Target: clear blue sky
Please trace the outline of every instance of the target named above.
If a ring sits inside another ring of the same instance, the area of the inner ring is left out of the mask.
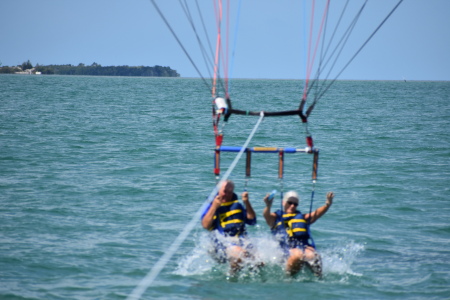
[[[197,73],[156,12],[150,0],[0,0],[0,61],[3,66],[18,65],[29,59],[33,64],[91,64],[95,62],[104,66],[113,65],[145,66],[162,65],[176,70],[184,77],[198,77]],[[450,0],[404,0],[399,8],[361,53],[341,75],[340,79],[411,80],[450,80]],[[238,78],[279,78],[296,79],[305,77],[305,49],[303,0],[243,0],[236,40],[233,29],[230,39],[235,53],[230,76]],[[349,42],[350,48],[343,51],[342,62],[346,62],[345,55],[351,56],[398,0],[370,0]],[[157,0],[204,76],[208,76],[195,39],[185,17],[179,13],[179,0]],[[208,20],[213,30],[213,13],[210,8]],[[211,6],[211,0],[198,0],[204,5]],[[352,5],[361,5],[362,0],[351,0]],[[332,1],[332,5],[341,5],[344,0]]]

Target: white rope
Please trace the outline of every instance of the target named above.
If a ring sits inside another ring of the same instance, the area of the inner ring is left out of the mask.
[[[141,281],[127,298],[127,300],[138,300],[153,282],[178,249],[183,242],[194,228],[202,213],[206,207],[214,198],[223,182],[226,181],[235,167],[257,130],[264,117],[264,112],[260,112],[260,117],[254,128],[234,160],[222,178],[212,191],[207,199],[196,213],[190,222],[185,226],[183,230],[165,253]]]

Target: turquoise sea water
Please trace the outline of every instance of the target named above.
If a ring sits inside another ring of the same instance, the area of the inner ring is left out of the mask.
[[[214,140],[211,123],[211,98],[199,79],[165,78],[26,76],[2,75],[0,83],[0,299],[125,299],[167,250],[213,189],[216,180],[212,174]],[[204,245],[206,234],[199,223],[146,292],[142,299],[265,299],[299,297],[310,299],[450,299],[450,82],[338,81],[312,112],[309,128],[320,151],[319,177],[315,187],[314,207],[322,206],[327,191],[333,190],[336,195],[333,207],[311,228],[324,263],[324,277],[320,281],[306,271],[293,278],[286,278],[276,257],[277,253],[262,216],[264,194],[274,189],[280,190],[278,176],[278,158],[276,154],[253,154],[252,177],[248,184],[251,200],[259,218],[258,225],[248,230],[267,265],[258,273],[244,272],[235,278],[227,278],[227,267],[212,262]],[[293,80],[234,80],[230,89],[235,108],[268,111],[293,109],[298,105],[302,82]],[[305,147],[304,130],[297,117],[265,118],[250,146]],[[302,199],[300,210],[307,211],[310,205],[312,156],[305,154],[286,154],[284,190],[297,189]],[[256,117],[232,116],[225,128],[224,145],[241,146],[257,121]],[[231,174],[239,194],[243,190],[245,174],[243,160]],[[222,173],[226,170],[236,154],[222,153]]]

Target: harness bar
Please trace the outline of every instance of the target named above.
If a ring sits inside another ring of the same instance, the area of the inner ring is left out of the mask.
[[[280,153],[278,152],[282,151],[285,153],[312,153],[317,151],[318,153],[318,149],[312,149],[308,147],[303,149],[296,148],[290,147],[283,148],[277,147],[250,147],[252,148],[247,148],[243,151],[245,152],[249,152],[270,153]],[[242,147],[236,146],[221,146],[214,149],[216,150],[226,152],[240,152],[242,149]]]
[[[214,149],[215,153],[215,157],[214,172],[217,177],[220,173],[220,152],[237,152],[241,153],[246,152],[247,154],[246,165],[246,178],[250,177],[251,171],[251,152],[260,153],[279,153],[279,178],[282,179],[283,175],[282,175],[284,168],[284,153],[302,153],[313,154],[312,179],[313,181],[317,180],[318,166],[319,153],[319,149],[307,147],[303,149],[296,148],[290,147],[283,148],[277,147],[250,147],[250,148],[235,146],[219,146]]]

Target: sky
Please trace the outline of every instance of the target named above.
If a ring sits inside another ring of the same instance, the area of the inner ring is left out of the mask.
[[[176,0],[155,0],[188,54],[189,59],[158,14],[151,0],[0,0],[0,62],[2,66],[14,66],[30,60],[33,65],[95,63],[105,66],[151,66],[158,65],[171,67],[183,77],[209,77],[213,68],[205,66],[201,51],[188,21],[180,9],[180,2]],[[339,79],[368,80],[450,80],[450,0],[405,0],[350,64],[340,74]],[[307,74],[308,43],[311,0],[243,0],[238,11],[239,0],[231,0],[230,26],[228,43],[225,42],[226,30],[222,29],[223,45],[228,45],[229,60],[228,77],[236,78],[303,79]],[[333,72],[339,72],[399,0],[369,0],[344,49],[336,61],[342,65]],[[214,46],[216,33],[215,16],[211,0],[198,0],[203,11],[203,16]],[[330,19],[335,21],[345,0],[331,0]],[[320,27],[320,12],[315,18],[314,37]],[[362,6],[363,0],[350,0],[351,5],[358,7]],[[316,12],[322,11],[323,1],[317,0]],[[198,33],[206,48],[207,41],[203,34]],[[349,15],[342,23],[352,21],[354,15]],[[191,4],[195,7],[195,0],[186,0]],[[197,25],[201,19],[194,15]],[[328,29],[327,36],[331,36],[332,29]],[[318,68],[316,62],[312,69]]]

